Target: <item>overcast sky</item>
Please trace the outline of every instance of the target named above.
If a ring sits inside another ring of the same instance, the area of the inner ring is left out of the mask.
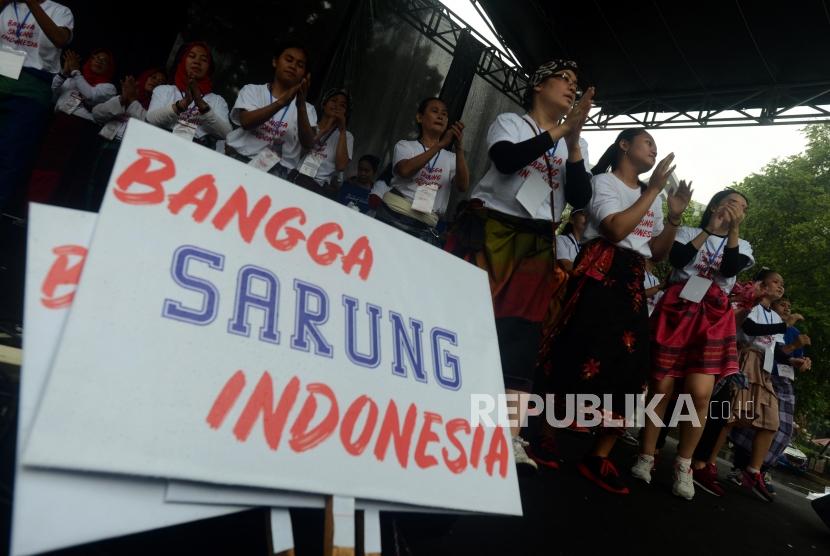
[[[804,136],[799,130],[802,126],[750,126],[738,128],[704,128],[656,130],[652,132],[658,146],[658,159],[674,151],[678,179],[693,180],[694,200],[704,203],[717,191],[761,169],[774,158],[783,158],[803,151],[806,143]],[[440,0],[449,8],[494,44],[499,44],[481,19],[469,0]],[[593,131],[583,134],[589,145],[589,162],[596,161],[602,153],[613,141],[619,131]],[[601,90],[596,93],[601,97]]]

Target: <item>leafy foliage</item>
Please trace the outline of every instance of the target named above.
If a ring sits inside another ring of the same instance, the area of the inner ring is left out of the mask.
[[[797,422],[814,434],[825,436],[830,430],[830,125],[814,125],[803,130],[808,139],[808,146],[804,153],[781,160],[773,160],[759,173],[753,174],[733,186],[749,198],[748,214],[740,235],[751,243],[756,257],[756,265],[744,279],[763,266],[776,270],[784,277],[787,295],[793,302],[793,311],[804,315],[806,320],[797,326],[813,340],[807,352],[813,361],[813,370],[798,374],[795,385]]]

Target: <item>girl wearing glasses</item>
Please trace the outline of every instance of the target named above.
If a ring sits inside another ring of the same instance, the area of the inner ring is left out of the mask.
[[[716,380],[738,372],[735,318],[728,297],[739,273],[755,264],[750,244],[739,237],[739,227],[746,214],[747,200],[742,194],[728,189],[718,193],[710,200],[698,227],[680,227],[668,257],[673,269],[664,297],[655,309],[651,322],[652,372],[648,395],[662,394],[663,398],[654,411],[662,420],[676,383],[682,381],[682,393],[690,395],[702,424],[706,421],[710,399]],[[695,496],[691,460],[703,430],[686,420],[679,423],[680,437],[674,471],[673,494],[688,499]],[[633,477],[650,483],[656,443],[660,431],[652,420],[646,420],[640,455],[631,470]]]
[[[487,137],[488,153],[492,163],[487,173],[474,188],[465,214],[459,218],[447,243],[447,249],[489,272],[506,393],[517,395],[534,392],[535,364],[544,324],[555,312],[554,306],[566,280],[566,272],[556,264],[555,236],[566,202],[577,208],[585,207],[591,196],[590,175],[587,169],[587,144],[580,136],[594,93],[592,87],[575,106],[578,94],[576,62],[556,59],[539,67],[532,76],[526,94],[524,115],[501,113],[489,128]],[[519,422],[511,427],[515,459],[520,471],[536,470],[538,461],[552,469],[558,466],[557,459],[549,448],[534,450],[535,461],[527,454],[525,441],[519,436],[520,424],[526,413],[526,397],[518,396],[518,400],[508,401],[508,405],[518,408]]]

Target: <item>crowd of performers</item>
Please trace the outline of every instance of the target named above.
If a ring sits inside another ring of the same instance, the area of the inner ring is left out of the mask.
[[[418,137],[396,142],[388,169],[379,175],[380,157],[368,154],[359,158],[356,175],[342,179],[355,153],[355,138],[348,130],[353,100],[346,89],[327,90],[316,107],[309,100],[308,51],[298,42],[283,43],[272,53],[273,80],[243,85],[232,107],[213,90],[211,46],[202,42],[187,43],[180,51],[170,75],[161,65],[114,83],[116,59],[108,49],[93,50],[85,60],[69,49],[74,22],[70,9],[50,0],[0,1],[0,47],[26,53],[19,79],[0,76],[0,206],[13,212],[32,200],[97,211],[129,118],[139,119],[342,203],[475,264],[489,274],[506,392],[522,394],[612,394],[608,414],[625,416],[624,397],[633,394],[664,395],[655,412],[664,417],[678,394],[689,394],[703,426],[681,423],[674,472],[673,494],[691,500],[696,486],[718,496],[724,492],[718,481],[716,457],[729,434],[736,445],[733,479],[766,500],[773,500],[765,472],[787,445],[793,433],[794,375],[811,367],[802,350],[811,342],[793,326],[801,319],[784,296],[784,277],[769,268],[758,271],[752,281],[736,285],[737,276],[755,265],[752,248],[740,235],[749,201],[738,191],[724,190],[711,197],[698,227],[680,225],[693,193],[685,181],[666,188],[673,171],[674,153],[658,160],[657,140],[643,128],[623,130],[592,167],[582,129],[595,93],[593,86],[581,91],[579,66],[570,60],[553,60],[532,72],[523,113],[500,113],[487,129],[488,172],[472,185],[463,147],[464,124],[450,121],[445,101],[426,97],[413,113]],[[628,494],[628,486],[609,456],[624,430],[601,426],[577,468],[582,475],[611,493]],[[544,419],[511,431],[516,464],[522,469],[559,468],[555,431]],[[649,483],[662,430],[648,421],[639,440],[640,453],[630,472],[632,478]],[[450,220],[447,215],[452,190],[469,194]],[[652,273],[652,263],[667,260],[672,269],[663,284]],[[729,402],[729,416],[709,416],[711,402]],[[558,234],[565,206],[570,206],[567,225]],[[513,408],[521,415],[527,411],[521,395]],[[651,171],[647,184],[639,178]]]

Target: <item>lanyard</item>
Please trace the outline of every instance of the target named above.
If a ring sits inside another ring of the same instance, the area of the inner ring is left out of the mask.
[[[724,245],[727,238],[723,237],[721,242],[717,249],[712,255],[708,257],[708,266],[710,270],[713,266],[714,262]],[[707,240],[708,243],[708,237]]]
[[[178,92],[180,93],[181,97],[181,99],[180,100],[185,98],[185,93],[179,90]],[[183,111],[181,112],[184,113],[190,106],[189,104],[188,107]],[[193,104],[193,101],[191,101],[191,104]]]
[[[328,141],[331,137],[335,131],[336,127],[332,127],[325,136],[318,140],[317,144],[321,146],[322,146],[326,145]]]
[[[524,115],[523,120],[528,123],[536,134],[537,135],[541,135],[542,133],[541,129],[535,123],[532,119],[529,119]],[[552,148],[544,154],[547,163],[549,164],[547,160],[548,156],[553,156],[555,152],[558,145],[559,139],[554,144]]]
[[[565,236],[572,242],[578,254],[580,252],[581,248],[581,247],[572,234],[569,234]]]
[[[773,324],[772,321],[771,313],[772,311],[762,306],[763,314],[765,320],[767,324]]]
[[[21,34],[28,19],[32,15],[31,9],[26,15],[22,21],[20,20],[17,7],[17,1],[12,3],[18,25],[16,32],[16,38],[20,39]]]
[[[556,241],[555,243],[556,225],[554,196],[553,185],[553,166],[550,160],[550,155],[554,154],[560,140],[557,140],[549,151],[542,154],[548,171],[548,184],[551,188],[550,195],[550,205],[552,230],[551,235],[552,239],[552,244],[554,251],[554,258],[556,258]],[[536,135],[541,135],[541,129],[529,120],[525,114],[522,118]]]
[[[552,220],[554,220],[553,216],[554,212],[553,199],[553,191],[552,187],[553,179],[553,166],[550,160],[550,156],[554,153],[558,145],[559,140],[557,140],[549,151],[544,152],[543,156],[548,172],[549,184],[551,187],[551,212]],[[542,134],[541,129],[529,120],[525,117],[522,117],[523,121],[528,124],[537,136]]]
[[[431,174],[436,166],[440,156],[442,148],[439,150],[435,157],[432,161],[432,165],[428,162],[425,166],[429,172]],[[419,140],[419,144],[420,143],[425,152],[429,149]]]
[[[277,126],[279,127],[279,125],[283,122],[288,110],[290,107],[291,103],[289,102],[290,103],[286,106],[277,122]],[[270,101],[271,105],[274,101],[274,98],[270,86],[266,84],[266,87],[268,88],[270,99]]]

